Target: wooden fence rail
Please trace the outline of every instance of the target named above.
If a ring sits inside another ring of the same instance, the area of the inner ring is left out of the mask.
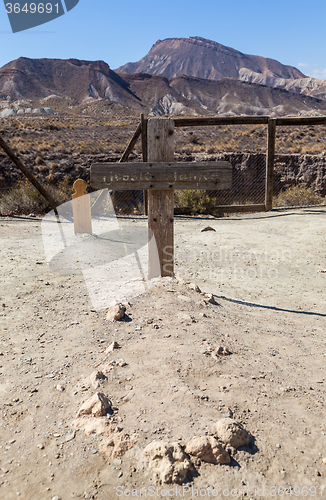
[[[264,205],[260,204],[248,205],[221,205],[217,207],[222,209],[226,212],[253,211],[264,210],[269,212],[272,208],[274,165],[276,130],[277,125],[278,126],[326,125],[326,117],[287,117],[271,118],[268,116],[235,116],[225,117],[218,116],[214,117],[200,117],[178,118],[173,119],[175,128],[185,127],[211,126],[234,125],[268,125],[267,139],[266,162],[265,187],[265,201]],[[147,129],[148,125],[148,120],[142,113],[140,122],[137,127],[120,160],[121,163],[126,162],[140,136],[141,138],[143,163],[148,161]],[[0,146],[28,179],[38,190],[56,211],[56,203],[52,197],[7,145],[4,140],[0,137]],[[146,189],[144,192],[144,201],[145,213],[147,216],[148,196]]]
[[[178,128],[185,127],[211,126],[234,125],[268,125],[267,137],[266,160],[265,187],[265,204],[238,205],[219,205],[215,207],[229,213],[234,212],[246,212],[268,211],[272,209],[274,169],[276,130],[276,126],[326,125],[326,117],[289,117],[271,118],[268,116],[235,116],[227,117],[218,116],[214,117],[198,117],[174,118],[174,127]],[[133,139],[137,140],[140,134],[142,141],[142,150],[143,162],[147,162],[147,126],[148,120],[142,113],[140,123]],[[132,148],[127,147],[128,155],[124,154],[120,161],[127,161]],[[145,213],[147,216],[147,191],[144,191],[144,199]]]

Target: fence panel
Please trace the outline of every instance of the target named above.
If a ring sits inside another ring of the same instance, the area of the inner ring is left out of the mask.
[[[326,191],[326,126],[322,124],[310,124],[308,123],[301,125],[279,125],[276,129],[276,151],[274,169],[273,196],[274,194],[273,204],[274,208],[290,206],[312,206],[325,203]],[[278,121],[285,122],[278,119]]]

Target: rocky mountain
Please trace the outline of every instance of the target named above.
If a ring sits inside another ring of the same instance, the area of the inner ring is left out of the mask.
[[[127,82],[131,92],[139,97],[141,103],[145,105],[152,115],[175,114],[182,115],[189,114],[214,115],[218,114],[239,115],[243,114],[256,115],[264,114],[273,116],[296,115],[296,116],[322,114],[326,114],[326,101],[312,97],[300,95],[296,93],[228,78],[221,79],[216,81],[185,76],[179,76],[170,80],[157,75],[120,73],[121,77]]]
[[[226,78],[215,81],[183,76],[178,77],[170,80],[170,86],[189,101],[198,104],[202,109],[211,110],[215,110],[216,114],[257,115],[264,114],[272,116],[276,116],[295,115],[295,116],[306,115],[325,114],[326,110],[326,100],[314,98],[314,97],[302,95],[282,89],[259,85],[232,79]]]
[[[294,79],[305,77],[298,69],[291,66],[284,65],[275,60],[257,56],[245,54],[234,49],[200,37],[191,37],[187,38],[170,38],[163,40],[158,40],[152,47],[148,54],[137,62],[133,63],[128,63],[118,68],[116,72],[147,73],[164,76],[170,79],[180,75],[184,75],[215,80],[226,77],[236,79],[240,78],[240,71],[244,69],[263,75],[275,78]]]
[[[115,73],[104,61],[87,61],[72,59],[67,60],[55,59],[32,59],[21,57],[0,68],[0,98],[8,100],[35,99],[47,98],[53,96],[68,98],[75,104],[79,104],[89,98],[95,99],[102,98],[108,99],[114,102],[121,100],[128,106],[130,101],[138,100],[130,91],[125,81]]]
[[[261,85],[266,85],[287,90],[294,92],[326,99],[326,80],[321,80],[310,77],[291,79],[280,78],[254,72],[243,67],[239,72],[239,78],[243,81],[254,83]]]
[[[112,116],[119,117],[142,112],[148,115],[159,115],[172,114],[176,115],[257,114],[268,114],[272,116],[326,114],[326,100],[253,83],[230,78],[223,78],[216,80],[185,76],[179,76],[168,79],[164,76],[141,73],[113,72],[104,61],[93,61],[19,58],[0,68],[0,118],[15,114],[42,112],[80,113],[92,115]]]
[[[182,75],[217,80],[224,78],[238,79],[249,82],[283,89],[295,92],[322,98],[326,98],[326,81],[308,77],[292,66],[284,65],[276,60],[242,53],[234,49],[209,40],[198,37],[191,37],[187,38],[171,38],[157,41],[146,56],[134,63],[128,63],[120,67],[115,71],[132,73],[139,72],[165,76],[169,79]]]

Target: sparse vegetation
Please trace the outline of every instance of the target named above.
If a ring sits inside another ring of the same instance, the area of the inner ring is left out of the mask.
[[[175,206],[179,208],[186,209],[192,213],[205,213],[209,208],[213,207],[216,203],[216,198],[211,197],[207,195],[206,191],[202,190],[175,190]]]
[[[39,192],[27,179],[23,181],[19,181],[17,187],[13,188],[7,193],[1,196],[0,201],[0,215],[27,214],[32,213],[39,214],[43,214],[50,210],[49,204]],[[49,185],[45,186],[45,187],[59,205],[71,199],[71,196],[74,190],[69,184],[68,177],[65,177],[57,186]]]
[[[303,184],[298,185],[292,186],[284,190],[277,196],[273,198],[273,207],[303,206],[308,205],[313,205],[326,204],[326,199],[319,195],[312,189]]]
[[[0,119],[3,138],[31,171],[50,189],[54,189],[65,176],[69,176],[70,185],[79,177],[88,176],[91,163],[99,161],[118,161],[138,124],[139,118],[102,117],[80,116],[17,116]],[[233,125],[225,126],[175,128],[175,151],[177,160],[217,160],[227,153],[240,153],[238,161],[242,162],[241,156],[250,153],[266,153],[267,125]],[[326,142],[326,127],[322,126],[277,127],[276,154],[309,154],[322,155]],[[190,192],[176,196],[176,204],[180,207],[186,207],[192,213],[202,212],[212,207],[216,200],[207,200],[205,192]],[[4,167],[0,182],[1,188],[6,188],[15,184],[20,175],[14,165],[8,167],[8,159],[0,150],[1,162]],[[287,198],[290,193],[279,195],[275,200],[274,207],[278,203],[283,205],[308,204],[320,203],[319,195],[313,192],[308,196],[299,195],[307,201],[297,203],[296,201],[286,202],[282,201],[282,197]],[[290,164],[288,173],[286,169],[280,170],[280,184],[288,186],[298,177]],[[12,210],[18,212],[18,199],[22,200],[25,196],[14,191],[10,194]],[[130,159],[141,161],[141,140],[137,141]],[[32,205],[29,200],[22,203],[21,213],[28,213],[26,206],[30,206],[29,211],[38,211],[35,199]],[[2,198],[2,202],[8,207],[8,202]],[[265,161],[262,154],[261,169]],[[281,158],[275,161],[283,162],[287,160]],[[245,204],[247,200],[241,198],[241,203]],[[20,184],[14,189],[21,190]],[[322,164],[321,157],[316,161]]]

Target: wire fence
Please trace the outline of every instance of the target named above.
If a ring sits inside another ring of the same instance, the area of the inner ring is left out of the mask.
[[[218,214],[226,212],[257,211],[289,206],[309,206],[326,204],[326,117],[306,118],[281,118],[273,119],[261,116],[242,116],[238,117],[174,118],[175,129],[174,134],[175,162],[205,162],[228,161],[232,167],[232,186],[228,189],[210,191],[198,190],[175,191],[175,214],[207,213]],[[142,215],[147,213],[147,191],[130,190],[128,191],[111,191],[110,196],[117,215]],[[143,115],[119,162],[127,162],[129,157],[143,162],[147,162],[147,119]],[[92,158],[85,163],[82,173],[74,169],[75,174],[89,181],[89,174]],[[100,211],[105,209],[102,195],[95,203]],[[117,157],[103,155],[98,161],[117,161]],[[4,178],[0,174],[0,187],[5,195],[9,187],[3,187]],[[7,163],[14,159],[6,149],[5,159]],[[39,174],[40,166],[34,173],[42,183],[43,179]],[[19,159],[13,162],[23,171]],[[60,176],[64,173],[56,172]]]
[[[263,206],[266,201],[266,185],[268,154],[268,127],[263,123],[242,124],[234,116],[234,124],[230,123],[225,125],[206,127],[200,126],[194,127],[175,128],[175,156],[177,161],[229,161],[232,166],[232,187],[226,190],[206,191],[201,190],[191,191],[175,191],[175,213],[215,213],[238,211],[253,211],[264,210]],[[319,205],[326,203],[326,155],[323,149],[326,132],[325,124],[309,125],[306,118],[302,125],[291,126],[284,119],[286,126],[276,126],[275,143],[275,155],[273,152],[272,207]],[[146,197],[144,191],[112,191],[112,198],[117,215],[146,214]]]
[[[205,191],[201,190],[181,192],[179,189],[175,193],[175,207],[180,214],[183,210],[187,212],[198,209],[204,213],[220,206],[250,205],[255,204],[263,204],[265,197],[265,184],[266,154],[262,153],[256,153],[252,154],[248,153],[241,154],[229,153],[218,155],[218,160],[229,161],[232,166],[232,186],[230,189]],[[145,214],[144,199],[144,191],[134,190],[128,191],[111,191],[111,197],[117,214]]]

